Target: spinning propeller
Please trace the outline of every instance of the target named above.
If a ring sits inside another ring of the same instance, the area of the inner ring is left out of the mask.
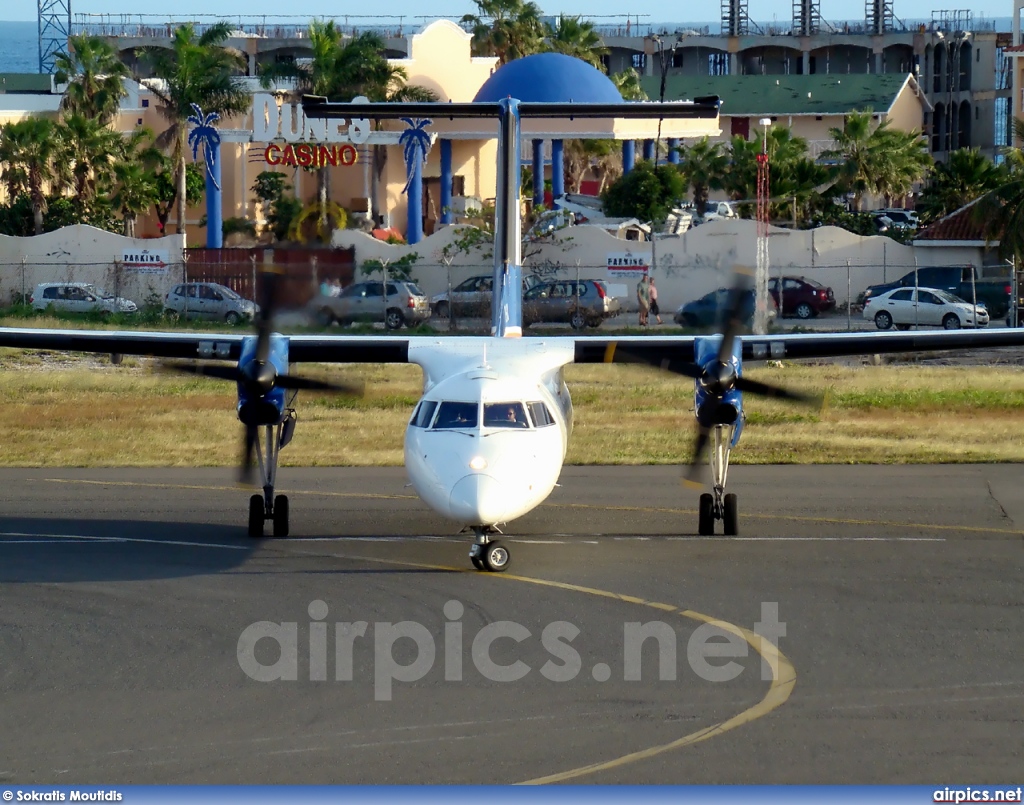
[[[270,360],[272,321],[280,300],[278,285],[281,273],[277,271],[263,271],[260,309],[255,320],[256,346],[253,358],[244,364],[229,366],[221,364],[201,364],[170,362],[162,364],[165,369],[184,374],[208,377],[235,382],[253,399],[263,398],[275,388],[293,390],[322,391],[360,397],[364,394],[364,385],[360,383],[345,384],[335,383],[279,372]],[[252,483],[253,455],[258,437],[259,424],[271,425],[277,422],[245,423],[241,467],[241,482]]]
[[[717,424],[730,424],[733,412],[720,410],[727,394],[733,390],[821,406],[823,399],[820,395],[795,392],[776,386],[737,375],[738,364],[732,358],[736,338],[743,326],[742,310],[745,296],[751,289],[751,275],[747,272],[737,272],[735,282],[729,293],[723,332],[717,355],[702,366],[691,361],[675,360],[658,361],[630,351],[627,345],[611,344],[605,356],[606,362],[640,363],[653,366],[667,372],[694,379],[705,393],[705,400],[697,412],[698,428],[691,461],[684,473],[684,482],[693,486],[703,486],[701,459],[710,437],[711,428]]]

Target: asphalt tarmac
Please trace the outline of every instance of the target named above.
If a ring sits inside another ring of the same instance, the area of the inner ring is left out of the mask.
[[[551,499],[510,529],[511,568],[504,574],[479,573],[469,567],[468,542],[411,495],[402,469],[282,469],[279,483],[291,500],[291,539],[251,541],[243,529],[248,493],[234,487],[231,470],[0,470],[4,504],[0,516],[0,782],[25,784],[230,783],[1020,783],[1024,727],[1024,465],[922,467],[733,467],[729,483],[740,499],[741,537],[696,538],[696,494],[681,488],[676,468],[568,468]]]

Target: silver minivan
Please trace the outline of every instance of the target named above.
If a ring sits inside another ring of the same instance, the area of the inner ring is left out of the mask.
[[[260,308],[251,301],[243,298],[230,288],[216,283],[204,282],[192,282],[177,285],[165,296],[164,313],[169,316],[180,316],[185,318],[224,321],[230,324],[234,324],[244,319],[252,319]]]

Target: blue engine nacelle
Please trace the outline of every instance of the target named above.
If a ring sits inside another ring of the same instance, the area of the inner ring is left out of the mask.
[[[237,384],[238,395],[237,414],[240,421],[247,425],[271,425],[283,421],[287,390],[275,385],[264,394],[256,394],[242,381]],[[273,367],[275,374],[286,374],[289,367],[289,342],[287,337],[274,333],[270,338],[270,345],[268,363]],[[239,371],[245,374],[255,363],[256,357],[257,339],[254,335],[244,338],[238,364]]]
[[[728,389],[721,397],[717,405],[707,405],[712,396],[699,380],[694,380],[695,390],[695,410],[698,423],[703,427],[709,428],[718,425],[734,425],[734,431],[730,446],[735,447],[739,440],[745,420],[742,404],[742,393],[734,388]],[[718,362],[722,335],[697,337],[694,344],[695,363],[704,370],[708,370]],[[732,355],[726,362],[726,366],[739,378],[742,373],[742,344],[737,338],[733,343]]]

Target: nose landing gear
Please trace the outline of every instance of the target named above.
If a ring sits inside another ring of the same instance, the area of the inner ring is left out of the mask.
[[[474,532],[476,536],[476,541],[470,550],[469,555],[473,564],[478,570],[492,572],[503,572],[508,568],[510,561],[510,552],[501,541],[490,539],[490,529],[483,527],[474,527]]]
[[[280,422],[263,426],[266,458],[259,439],[255,441],[256,452],[263,490],[263,495],[253,494],[249,500],[248,535],[252,538],[262,538],[264,534],[264,524],[266,520],[272,520],[272,533],[274,538],[286,538],[289,534],[289,505],[288,496],[275,494],[274,488],[280,450],[290,442],[294,432],[296,417],[294,409],[286,409],[284,416]]]
[[[700,496],[698,512],[698,533],[702,536],[713,536],[715,520],[722,520],[725,536],[738,536],[738,500],[736,494],[725,494],[728,469],[734,425],[716,425],[712,427],[713,440],[710,456],[713,490]]]

